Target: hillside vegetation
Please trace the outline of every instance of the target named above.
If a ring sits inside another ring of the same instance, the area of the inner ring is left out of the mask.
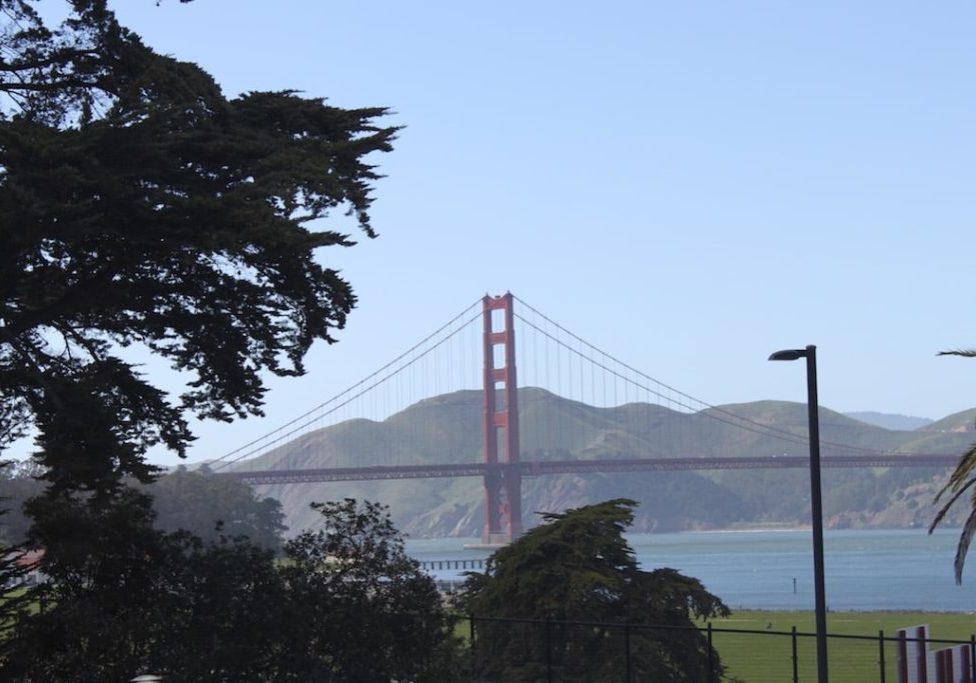
[[[519,390],[522,460],[672,457],[803,456],[808,452],[805,440],[808,413],[804,404],[768,401],[722,406],[695,413],[683,413],[653,404],[629,404],[610,408],[592,407],[533,387]],[[523,481],[524,525],[536,524],[539,512],[556,512],[611,498],[625,497],[640,501],[633,530],[638,532],[707,529],[770,524],[802,525],[810,518],[808,472],[802,469],[649,472],[526,477]],[[463,391],[424,400],[383,421],[353,420],[312,432],[242,465],[240,469],[293,469],[313,467],[475,462],[482,459],[482,394],[477,391]],[[397,526],[412,536],[477,536],[481,534],[483,493],[480,478],[466,478],[309,484],[263,487],[260,493],[280,499],[292,533],[304,528],[315,519],[308,502],[350,497],[365,498],[390,504]],[[825,469],[824,474],[824,509],[830,526],[926,526],[932,517],[931,500],[947,473],[943,470],[911,468]],[[960,454],[972,440],[973,410],[951,416],[916,430],[887,430],[820,408],[823,455],[850,453],[850,448],[911,453]]]

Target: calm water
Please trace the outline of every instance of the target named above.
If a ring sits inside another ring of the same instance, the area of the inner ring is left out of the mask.
[[[924,530],[850,530],[825,532],[825,572],[828,609],[837,610],[919,610],[976,612],[976,547],[970,555],[962,587],[955,585],[952,566],[958,531],[949,528],[929,536]],[[810,531],[760,531],[752,532],[719,532],[629,535],[629,540],[643,568],[668,566],[699,579],[731,607],[778,609],[813,609],[812,551]],[[474,543],[477,539],[428,539],[407,541],[407,551],[418,560],[469,559],[488,556],[486,551],[464,549],[464,543]],[[437,578],[458,579],[458,572],[435,572]]]

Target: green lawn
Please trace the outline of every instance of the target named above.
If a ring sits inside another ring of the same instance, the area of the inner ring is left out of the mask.
[[[831,683],[868,683],[881,680],[879,663],[881,658],[878,636],[882,630],[886,637],[894,637],[898,628],[922,624],[930,625],[930,638],[969,641],[970,635],[976,632],[976,616],[961,613],[885,612],[831,612],[827,618],[828,633],[832,635],[870,636],[870,640],[851,639],[832,637],[828,639],[828,654]],[[745,683],[788,682],[793,680],[792,639],[789,635],[777,635],[777,631],[789,633],[794,625],[798,632],[812,634],[815,629],[813,612],[736,611],[730,618],[712,621],[713,629],[759,630],[756,634],[713,632],[713,643],[728,668],[729,673]],[[816,681],[815,639],[811,636],[800,636],[797,640],[797,664],[798,680],[802,683]],[[894,642],[887,642],[884,653],[886,683],[896,682],[895,671],[896,651]]]

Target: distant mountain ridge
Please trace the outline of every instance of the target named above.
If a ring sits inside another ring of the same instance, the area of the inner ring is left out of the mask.
[[[521,452],[523,460],[720,456],[758,456],[806,455],[807,410],[804,404],[768,401],[714,407],[697,413],[682,413],[655,404],[634,403],[608,408],[590,406],[532,387],[519,389]],[[537,523],[536,511],[554,512],[614,497],[629,497],[641,502],[635,525],[637,531],[700,529],[775,522],[803,523],[809,516],[807,472],[800,470],[733,470],[704,472],[684,471],[526,477],[523,483],[524,525]],[[381,422],[359,419],[311,432],[244,464],[241,469],[296,469],[312,467],[478,462],[481,458],[482,393],[478,391],[462,391],[423,400]],[[414,536],[477,536],[481,533],[483,492],[479,478],[354,482],[263,487],[263,493],[280,499],[293,532],[314,522],[308,502],[351,497],[387,502],[400,529]],[[905,489],[930,482],[942,472],[895,467],[887,471],[861,470],[826,470],[824,474],[824,514],[837,517],[836,525],[924,525],[930,506],[921,493],[906,496]],[[939,429],[891,430],[821,408],[822,453],[849,453],[851,448],[910,453],[962,453],[973,436],[953,429]],[[943,419],[956,428],[964,414]],[[891,506],[900,507],[898,514],[881,515]],[[785,438],[777,438],[766,426]]]
[[[869,411],[857,411],[844,413],[847,416],[860,421],[887,429],[896,430],[913,430],[923,428],[931,425],[934,421],[928,418],[909,416],[898,414],[892,414]]]

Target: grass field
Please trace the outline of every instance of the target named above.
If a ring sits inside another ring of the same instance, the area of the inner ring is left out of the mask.
[[[792,639],[789,633],[794,625],[799,633],[812,634],[797,637],[797,666],[798,680],[803,683],[816,681],[815,625],[813,612],[736,611],[729,619],[713,620],[713,644],[728,668],[728,673],[745,683],[788,682],[793,680]],[[899,628],[921,624],[929,624],[931,639],[969,641],[972,633],[976,633],[976,615],[961,613],[892,612],[832,612],[827,616],[829,669],[831,683],[869,683],[883,680],[887,683],[895,683],[896,644],[889,640],[884,646],[885,678],[881,678],[879,632],[883,631],[886,638],[893,638]],[[752,630],[760,633],[739,633],[723,632],[719,629]],[[839,636],[865,636],[869,639],[844,638]],[[932,644],[929,649],[947,646]]]

